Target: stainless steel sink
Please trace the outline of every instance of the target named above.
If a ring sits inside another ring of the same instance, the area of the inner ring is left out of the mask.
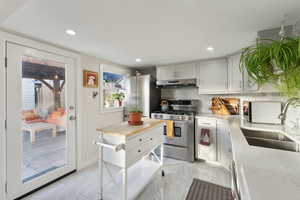
[[[243,133],[249,145],[262,147],[275,149],[288,151],[299,152],[299,147],[296,143],[285,136],[282,133],[274,132],[260,131],[244,129],[240,128]]]

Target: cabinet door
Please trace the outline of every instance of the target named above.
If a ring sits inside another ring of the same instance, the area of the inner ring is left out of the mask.
[[[158,66],[157,69],[157,80],[170,80],[175,79],[175,73],[174,66],[170,65],[166,65],[168,66]]]
[[[199,79],[198,83],[199,89],[199,93],[220,93],[227,92],[228,86],[228,76],[227,72],[228,72],[227,60],[225,59],[220,59],[216,60],[213,60],[209,61],[201,62],[198,63],[199,71]]]
[[[226,121],[218,120],[217,123],[217,129],[218,147],[218,162],[224,167],[229,170],[230,170],[230,166],[233,158],[232,157],[232,148],[230,134],[228,125]]]
[[[178,79],[190,79],[195,78],[197,77],[196,70],[196,63],[186,63],[184,64],[179,64],[174,66],[175,74],[175,78]]]
[[[236,54],[228,58],[228,75],[229,89],[228,87],[229,92],[233,92],[236,93],[242,92],[243,86],[242,77],[242,73],[239,66],[240,60],[240,54]]]
[[[258,89],[258,85],[251,80],[248,74],[247,70],[244,70],[243,75],[243,88],[244,92],[257,92],[259,88]]]
[[[277,93],[279,92],[273,85],[268,83],[261,86],[262,87],[258,87],[258,85],[251,80],[249,76],[247,71],[245,70],[243,74],[244,86],[244,92],[247,93]]]

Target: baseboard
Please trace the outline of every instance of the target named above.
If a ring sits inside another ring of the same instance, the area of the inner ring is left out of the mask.
[[[92,158],[87,161],[83,162],[82,163],[82,164],[78,166],[78,170],[81,170],[94,164],[98,162],[98,156],[93,158]]]

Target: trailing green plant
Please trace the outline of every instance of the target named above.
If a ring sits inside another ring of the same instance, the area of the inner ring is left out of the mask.
[[[260,86],[275,79],[271,62],[272,62],[271,56],[269,50],[271,46],[271,45],[268,40],[258,40],[257,39],[256,44],[250,46],[243,49],[240,62],[240,67],[241,71],[242,71],[246,70],[248,73],[250,78],[256,83]]]
[[[264,84],[269,83],[275,85],[284,96],[293,97],[300,97],[300,51],[299,38],[291,38],[285,37],[278,41],[266,39],[258,39],[255,44],[243,49],[240,62],[240,68],[242,71],[246,70],[252,80],[260,86]]]

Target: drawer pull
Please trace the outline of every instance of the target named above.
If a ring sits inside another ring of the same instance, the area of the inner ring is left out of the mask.
[[[139,149],[138,152],[139,153],[142,151]]]

